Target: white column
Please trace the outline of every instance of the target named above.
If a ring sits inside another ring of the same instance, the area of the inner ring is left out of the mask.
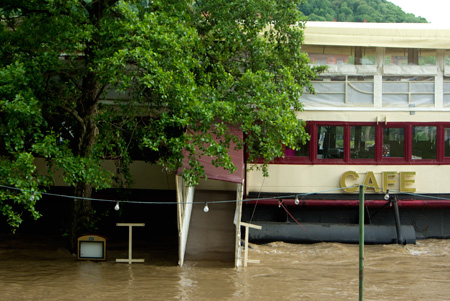
[[[376,48],[376,58],[377,72],[374,76],[374,108],[382,108],[382,81],[384,66],[384,62],[385,48]]]
[[[436,52],[436,56],[437,74],[435,77],[435,107],[438,108],[443,108],[444,104],[443,103],[443,97],[444,93],[443,84],[444,73],[445,63],[445,50],[437,50]]]

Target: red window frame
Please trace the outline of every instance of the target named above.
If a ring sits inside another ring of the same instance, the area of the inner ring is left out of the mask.
[[[344,164],[351,165],[425,165],[450,164],[450,155],[445,158],[445,128],[450,129],[450,122],[388,122],[387,124],[383,122],[340,122],[310,121],[306,124],[310,135],[310,139],[308,143],[309,149],[309,155],[306,157],[288,157],[275,159],[272,164],[307,164],[330,165],[340,165]],[[318,126],[344,126],[344,154],[343,158],[329,159],[317,159],[318,132],[317,132]],[[350,158],[350,126],[375,126],[375,159],[354,159]],[[412,159],[412,126],[436,126],[436,159]],[[383,128],[404,128],[404,157],[382,157],[383,137]]]
[[[437,128],[437,160],[444,163],[450,164],[450,155],[449,157],[445,157],[445,130],[446,128],[450,129],[450,123]]]
[[[407,124],[403,123],[390,123],[386,124],[379,124],[376,129],[376,148],[375,153],[376,161],[386,165],[391,163],[404,165],[411,161],[407,159],[411,157],[411,138],[410,140],[411,134],[411,126]],[[399,128],[404,130],[404,140],[403,145],[404,143],[403,157],[382,157],[383,151],[383,146],[384,138],[383,134],[384,130],[388,128]]]

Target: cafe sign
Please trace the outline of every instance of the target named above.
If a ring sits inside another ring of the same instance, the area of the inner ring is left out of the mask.
[[[400,192],[414,193],[416,190],[414,186],[415,182],[415,178],[416,172],[397,172],[391,171],[381,172],[380,182],[372,171],[367,172],[363,177],[359,174],[354,171],[348,171],[341,175],[340,180],[340,187],[346,192],[357,192],[359,188],[357,187],[360,185],[364,185],[364,190],[370,189],[376,192],[384,192],[392,188],[392,186],[396,187],[398,184]]]

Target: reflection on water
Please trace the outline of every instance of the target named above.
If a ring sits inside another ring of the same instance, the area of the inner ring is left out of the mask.
[[[250,258],[262,260],[260,264],[252,264],[245,268],[235,269],[218,262],[202,263],[188,262],[183,269],[176,266],[176,257],[167,258],[167,253],[158,260],[159,253],[147,248],[135,251],[136,255],[146,259],[144,264],[115,263],[115,258],[126,256],[126,248],[109,251],[107,262],[79,261],[58,244],[48,245],[12,240],[2,240],[0,244],[0,295],[2,300],[170,300],[268,300],[279,299],[302,300],[356,300],[358,296],[359,267],[358,263],[359,253],[358,246],[335,243],[322,243],[307,245],[276,242],[264,245],[254,245],[249,254]],[[365,247],[365,300],[448,300],[450,295],[450,240],[423,240],[414,245],[401,246],[395,245],[370,245]]]

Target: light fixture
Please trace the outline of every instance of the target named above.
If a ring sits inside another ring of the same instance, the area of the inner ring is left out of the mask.
[[[33,191],[29,199],[30,202],[34,202],[35,198],[35,192]]]
[[[209,212],[208,202],[207,204],[206,202],[203,210],[205,213]]]
[[[389,195],[389,190],[387,190],[385,195],[384,198],[386,201],[389,200],[390,196]]]
[[[114,208],[117,212],[120,208],[119,205],[119,202],[117,202]]]
[[[298,194],[297,196],[296,194],[295,199],[294,201],[295,205],[299,205],[300,202],[299,201]]]

